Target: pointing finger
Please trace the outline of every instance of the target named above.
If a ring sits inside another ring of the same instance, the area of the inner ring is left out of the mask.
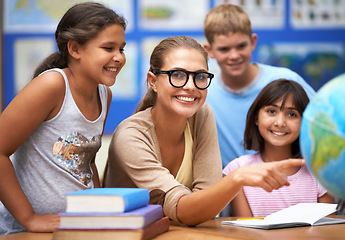
[[[279,170],[282,170],[293,167],[301,166],[305,165],[305,160],[303,159],[287,159],[289,160],[284,160],[277,162],[279,164],[278,167]]]

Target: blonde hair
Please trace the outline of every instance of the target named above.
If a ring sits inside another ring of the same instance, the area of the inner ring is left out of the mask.
[[[190,37],[184,36],[179,36],[175,37],[170,37],[163,40],[155,47],[151,55],[150,60],[150,67],[149,71],[155,71],[160,70],[164,63],[165,57],[168,53],[170,51],[173,49],[181,48],[194,49],[198,50],[204,57],[207,65],[208,63],[208,55],[204,48],[194,39]],[[139,104],[135,112],[138,112],[144,110],[149,107],[154,106],[156,102],[157,95],[150,86],[147,93]],[[147,82],[147,86],[149,86],[148,81]]]
[[[207,40],[209,44],[213,44],[214,36],[217,35],[225,35],[230,32],[240,32],[246,34],[251,37],[252,33],[251,24],[249,17],[245,11],[240,7],[236,5],[230,4],[222,4],[210,10],[206,17],[204,21],[204,33]]]

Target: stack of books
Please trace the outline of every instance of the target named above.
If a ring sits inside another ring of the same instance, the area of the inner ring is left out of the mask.
[[[95,188],[69,193],[66,196],[66,211],[60,214],[60,223],[59,230],[53,233],[53,240],[81,239],[85,240],[104,239],[150,239],[160,234],[169,230],[169,219],[163,216],[162,205],[148,205],[149,201],[149,193],[147,189],[133,188]]]

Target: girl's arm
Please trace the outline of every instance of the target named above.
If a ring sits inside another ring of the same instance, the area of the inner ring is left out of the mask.
[[[301,159],[282,160],[284,161],[249,165],[241,167],[230,173],[218,182],[207,189],[201,190],[185,196],[181,197],[177,206],[177,215],[180,221],[186,225],[193,226],[201,223],[214,217],[239,193],[243,186],[251,186],[260,187],[270,192],[273,190],[289,184],[286,175],[282,173],[282,170],[292,167],[305,165],[305,161]]]
[[[325,193],[324,195],[318,198],[318,202],[321,203],[334,203],[334,199],[333,196],[328,193]]]
[[[30,203],[22,190],[15,173],[12,163],[9,158],[16,150],[44,120],[50,119],[57,114],[63,102],[65,87],[63,77],[58,73],[50,72],[42,75],[32,80],[12,101],[0,116],[0,199],[5,206],[17,221],[29,231],[46,232],[52,231],[57,228],[60,218],[56,215],[36,215]]]
[[[244,193],[243,188],[232,201],[230,205],[231,209],[232,216],[237,217],[253,217],[251,210],[246,197]]]
[[[333,196],[326,192],[325,194],[318,198],[318,203],[333,203],[331,204],[335,203],[334,198]],[[337,214],[335,213],[334,213],[329,216],[333,216]]]
[[[93,158],[93,161],[92,159],[90,166],[91,164],[91,168],[93,173],[92,181],[93,181],[94,188],[100,188],[101,186],[98,172],[95,162],[95,158]]]
[[[316,181],[318,196],[317,202],[318,201],[320,203],[335,203],[335,200],[333,196],[329,194],[325,188],[321,186],[319,182]]]

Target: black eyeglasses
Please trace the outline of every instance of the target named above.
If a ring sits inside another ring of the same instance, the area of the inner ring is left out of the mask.
[[[172,86],[177,88],[181,88],[187,84],[189,78],[189,74],[193,74],[193,79],[195,87],[201,90],[208,88],[214,75],[214,74],[208,72],[202,71],[198,71],[194,72],[183,70],[172,70],[166,71],[156,70],[151,71],[155,74],[167,74],[169,77],[169,81]]]

